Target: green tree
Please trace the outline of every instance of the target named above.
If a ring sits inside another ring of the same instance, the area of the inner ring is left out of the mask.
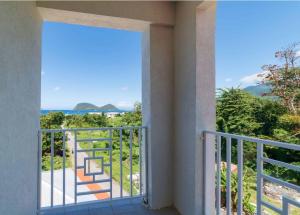
[[[136,102],[134,106],[134,111],[132,112],[128,112],[123,115],[122,118],[121,122],[123,126],[141,126],[142,124],[142,115],[141,111],[142,111],[141,103],[137,102]]]
[[[217,129],[220,131],[232,133],[250,135],[254,135],[256,131],[261,125],[256,121],[255,117],[254,112],[256,105],[256,98],[243,90],[238,88],[236,89],[232,88],[230,89],[221,89],[219,94],[217,98]]]
[[[62,128],[63,122],[64,124],[65,117],[64,113],[60,112],[51,112],[49,113],[41,116],[40,119],[40,125],[42,129],[58,129]],[[49,170],[50,167],[51,143],[52,136],[50,132],[43,132],[42,135],[42,166],[43,170]],[[63,133],[61,132],[54,132],[53,134],[54,154],[54,169],[57,169],[62,167],[63,145]],[[68,151],[66,151],[67,155],[68,158]],[[67,139],[67,134],[65,138]]]
[[[257,134],[260,135],[268,136],[272,136],[274,129],[278,128],[279,122],[280,117],[284,114],[287,113],[287,108],[279,103],[278,101],[271,100],[267,99],[263,99],[257,98],[255,107],[254,112],[255,120],[262,126],[257,130]]]
[[[62,112],[51,112],[45,115],[42,115],[40,118],[40,125],[42,129],[50,129],[61,128],[62,125],[64,121],[65,117],[64,113]]]
[[[297,109],[300,105],[299,103],[300,93],[300,68],[297,64],[299,59],[299,56],[297,50],[298,43],[294,43],[288,47],[275,53],[275,58],[284,62],[280,65],[265,65],[261,68],[265,71],[259,76],[263,77],[262,84],[266,84],[271,86],[271,92],[264,95],[270,95],[279,97],[280,101],[288,108],[291,113],[297,114]]]

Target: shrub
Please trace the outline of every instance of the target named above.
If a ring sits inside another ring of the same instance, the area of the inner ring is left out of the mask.
[[[250,202],[251,194],[250,190],[252,186],[254,180],[253,175],[250,170],[251,169],[244,169],[243,180],[243,210],[246,215],[251,215],[255,213],[255,209],[254,206],[252,206]],[[231,176],[231,195],[232,203],[231,203],[233,211],[237,211],[238,197],[238,176],[236,172],[232,172]],[[221,170],[221,194],[222,198],[221,205],[222,207],[226,207],[226,169],[224,166]]]

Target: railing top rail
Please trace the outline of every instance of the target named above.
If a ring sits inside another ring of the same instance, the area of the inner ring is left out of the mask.
[[[52,129],[39,129],[39,132],[62,132],[83,131],[89,131],[106,130],[112,130],[129,129],[133,129],[148,128],[145,126],[123,126],[119,127],[106,127],[88,128],[70,128]]]
[[[289,149],[293,150],[300,151],[300,145],[298,145],[290,143],[286,143],[277,141],[261,139],[259,138],[251,137],[240,135],[226,133],[213,131],[205,130],[204,133],[211,134],[219,136],[234,138],[235,139],[239,139],[251,142],[261,143],[262,144],[269,145],[282,148]]]

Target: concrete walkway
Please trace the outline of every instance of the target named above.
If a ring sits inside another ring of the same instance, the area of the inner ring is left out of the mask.
[[[53,193],[53,204],[54,206],[63,204],[63,170],[61,169],[59,170],[55,170],[53,180],[54,178],[53,185],[54,186]],[[43,173],[42,171],[41,198],[41,205],[42,207],[46,207],[50,206],[51,200],[51,175],[50,171],[44,171]],[[74,203],[74,179],[75,177],[74,170],[70,168],[66,168],[65,171],[65,203],[68,204]],[[83,196],[77,201],[79,202],[83,202],[97,200],[97,198],[93,195],[85,195],[87,196]],[[78,190],[78,192],[84,192],[89,191],[88,187],[84,186],[80,186]],[[81,181],[79,178],[76,180]]]
[[[69,149],[72,153],[72,159],[74,162],[74,142],[75,144],[74,136],[71,132],[67,132],[68,138],[67,145]],[[112,198],[115,198],[120,197],[120,184],[112,179]],[[91,157],[86,153],[84,153],[80,152],[82,153],[77,153],[77,165],[80,166],[84,164],[84,158]],[[99,171],[99,167],[98,165],[95,161],[91,160],[90,163],[90,170],[91,172],[95,172]],[[94,188],[96,190],[103,189],[109,189],[110,185],[110,183],[109,182],[105,183],[97,184],[97,188],[95,185]],[[96,180],[109,179],[110,177],[109,175],[104,172],[102,175],[98,175],[96,176]],[[80,171],[77,172],[77,178],[78,176],[82,182],[83,180],[82,175]],[[123,189],[123,196],[129,196],[129,193],[127,192]],[[79,143],[77,146],[77,150],[81,149]],[[109,198],[109,194],[107,194],[107,198]],[[89,190],[93,189],[91,186]],[[105,197],[101,198],[105,200]]]
[[[67,132],[68,138],[66,141],[66,145],[70,152],[71,158],[72,168],[65,168],[65,203],[68,204],[74,203],[75,178],[74,165],[74,136],[71,132]],[[54,186],[53,191],[53,206],[62,205],[63,201],[63,169],[54,170],[53,185]],[[51,171],[42,171],[41,195],[41,206],[46,207],[50,206],[51,200]],[[101,183],[77,186],[77,192],[83,192],[99,190],[109,189],[110,185],[109,181],[104,183]],[[77,202],[82,202],[98,200],[102,200],[110,198],[110,193],[97,193],[99,194],[83,195],[77,197]],[[92,181],[92,176],[85,176],[82,169],[77,170],[77,182]],[[120,184],[113,180],[112,183],[112,197],[116,198],[120,197]],[[89,157],[87,153],[77,153],[77,165],[79,166],[83,165],[84,158]],[[93,172],[99,171],[98,165],[95,161],[91,160],[90,163],[90,171]],[[97,180],[104,179],[109,179],[109,174],[108,176],[105,172],[101,175],[97,175],[95,179]],[[123,196],[129,196],[129,193],[123,189]],[[81,149],[78,143],[78,150]]]

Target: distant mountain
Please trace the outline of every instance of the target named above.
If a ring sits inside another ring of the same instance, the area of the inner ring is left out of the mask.
[[[95,110],[99,108],[98,106],[88,103],[79,103],[72,109],[75,110]]]
[[[251,86],[249,86],[243,89],[246,91],[255,96],[261,97],[262,96],[264,95],[262,94],[269,93],[271,91],[271,87],[263,84],[259,85]]]
[[[99,107],[93,104],[89,103],[78,103],[74,108],[73,110],[92,110],[107,111],[107,110],[112,111],[118,111],[119,109],[113,105],[111,104],[107,104],[103,106]]]
[[[120,110],[118,108],[111,104],[106,104],[106,105],[99,107],[98,106],[98,110],[112,110],[110,111]]]

